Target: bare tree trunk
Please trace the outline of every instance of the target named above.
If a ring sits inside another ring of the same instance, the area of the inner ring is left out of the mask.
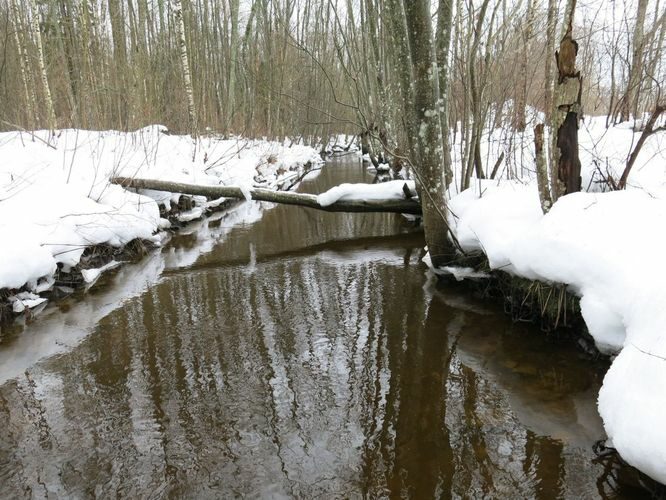
[[[29,4],[31,12],[31,27],[32,33],[37,49],[37,59],[43,95],[47,113],[47,122],[50,130],[55,130],[56,126],[56,120],[48,77],[46,69],[39,19],[39,12],[35,0],[29,0]]]
[[[540,202],[543,213],[546,213],[550,208],[552,204],[548,174],[548,170],[544,148],[544,124],[538,124],[534,130],[534,136],[536,160],[536,171]]]
[[[231,123],[235,109],[236,72],[238,52],[238,27],[239,5],[239,0],[230,0],[230,19],[231,23],[230,42],[229,73],[227,105],[227,115],[225,118],[225,133],[227,133]]]
[[[557,11],[557,0],[548,0],[547,22],[546,35],[546,52],[545,75],[545,101],[544,110],[546,117],[546,122],[549,123],[551,119],[552,107],[553,80],[552,77],[552,60],[551,56],[555,51],[555,39]]]
[[[414,113],[414,103],[411,85],[412,85],[412,65],[409,50],[409,43],[405,21],[404,11],[401,0],[386,0],[386,9],[388,16],[388,21],[390,28],[390,37],[392,41],[395,71],[397,74],[397,85],[399,89],[399,93],[402,100],[403,122],[406,134],[407,149],[412,153],[416,147],[413,140],[413,136],[412,131],[416,128]]]
[[[463,178],[463,189],[469,188],[473,169],[476,169],[477,177],[482,179],[483,175],[480,154],[480,138],[483,128],[483,122],[481,110],[481,100],[482,86],[479,82],[476,71],[476,56],[481,40],[482,29],[488,6],[490,0],[484,0],[480,8],[474,31],[474,37],[467,57],[468,72],[469,94],[472,121],[471,128],[471,132],[468,139],[469,143],[468,153],[465,159],[467,165],[466,166]]]
[[[528,59],[530,46],[533,35],[534,13],[535,7],[534,0],[528,0],[526,19],[525,26],[522,28],[521,35],[522,40],[520,70],[520,83],[517,89],[517,93],[514,104],[514,111],[513,128],[518,131],[523,132],[526,127],[526,121],[525,110],[527,102],[527,98],[529,82],[528,73]]]
[[[551,169],[558,169],[551,173],[553,203],[562,195],[580,191],[581,185],[581,179],[580,174],[581,166],[578,154],[578,122],[581,109],[581,97],[582,85],[580,72],[576,70],[576,55],[578,51],[578,44],[572,37],[572,29],[576,0],[568,0],[564,21],[564,26],[566,30],[561,40],[559,49],[556,53],[558,76],[555,87],[554,103],[551,128],[552,134],[551,161]]]
[[[439,74],[440,125],[442,133],[443,167],[445,179],[445,184],[447,188],[453,180],[453,172],[452,168],[449,121],[449,56],[451,43],[453,3],[453,0],[439,0],[437,19],[436,51]]]
[[[21,17],[16,0],[11,0],[12,15],[10,16],[19,58],[21,78],[24,90],[26,101],[26,123],[29,128],[33,128],[36,118],[35,112],[36,108],[36,98],[32,84],[29,80],[29,61],[27,56],[27,52],[19,34],[23,32],[21,21]]]
[[[434,55],[430,14],[430,2],[426,0],[408,0],[404,5],[413,73],[414,112],[416,127],[408,131],[413,137],[415,148],[411,155],[418,160],[418,175],[422,188],[421,193],[425,236],[432,262],[435,267],[442,266],[454,257],[454,248],[448,238],[448,223],[446,217],[446,189],[444,180],[440,117],[438,112],[437,65]]]
[[[649,51],[652,55],[650,59],[647,63],[647,69],[645,74],[650,81],[650,86],[652,89],[659,80],[656,69],[658,63],[662,61],[662,53],[665,47],[666,29],[666,10],[664,10],[659,20],[655,22],[652,34],[652,40],[656,38],[656,42],[653,46],[653,50]],[[657,2],[657,9],[659,6],[659,2]],[[657,90],[659,93],[659,89],[657,86]],[[656,79],[653,82],[652,78]]]
[[[174,16],[182,76],[188,105],[189,132],[196,137],[197,133],[197,120],[192,83],[190,67],[186,40],[185,35],[185,28],[181,0],[173,0]]]
[[[643,57],[643,43],[644,25],[648,2],[648,0],[638,0],[636,23],[633,34],[632,41],[632,59],[626,93],[621,115],[622,121],[627,121],[631,113],[637,119],[639,88],[641,84],[641,77]]]
[[[115,112],[111,115],[116,115],[117,125],[120,129],[128,129],[129,125],[129,98],[127,90],[128,73],[127,54],[127,45],[123,4],[118,0],[107,0],[108,12],[111,25],[111,32],[113,40],[113,55],[115,75],[109,78],[122,90],[116,93],[114,101]]]

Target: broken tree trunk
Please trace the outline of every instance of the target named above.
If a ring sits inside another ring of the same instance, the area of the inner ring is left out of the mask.
[[[295,205],[331,212],[380,212],[403,213],[417,215],[422,214],[420,204],[413,199],[367,200],[339,200],[329,205],[324,206],[319,204],[316,195],[254,188],[249,190],[252,200],[284,204]],[[135,189],[146,189],[204,196],[211,198],[218,198],[223,197],[241,199],[247,199],[240,187],[224,186],[202,185],[173,182],[149,179],[138,179],[123,177],[116,177],[111,179],[111,183]]]
[[[578,150],[578,123],[581,112],[581,98],[582,82],[580,72],[576,70],[576,57],[578,50],[578,44],[572,37],[572,29],[576,0],[568,0],[565,18],[565,25],[566,29],[560,43],[560,48],[555,54],[558,73],[558,78],[555,84],[555,89],[551,127],[552,133],[551,167],[557,171],[551,175],[552,189],[552,201],[555,202],[560,196],[581,190],[581,166]]]

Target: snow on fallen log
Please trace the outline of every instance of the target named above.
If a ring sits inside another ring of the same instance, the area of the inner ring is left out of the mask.
[[[124,177],[114,177],[111,182],[127,188],[169,191],[195,195],[201,195],[213,198],[225,197],[245,200],[248,193],[253,200],[301,206],[331,212],[387,212],[413,214],[421,214],[420,204],[416,200],[406,198],[402,188],[406,183],[402,181],[398,181],[389,189],[382,188],[382,185],[356,184],[357,188],[350,191],[345,187],[341,193],[336,193],[328,197],[326,196],[330,191],[319,196],[310,194],[277,191],[255,188],[247,190],[237,186],[217,186],[192,184],[164,181],[153,179],[140,179]],[[401,186],[398,197],[396,187],[398,183]],[[389,196],[384,198],[379,196]]]
[[[355,183],[353,184],[347,183],[336,186],[317,196],[318,203],[323,207],[329,206],[339,201],[382,200],[380,201],[393,200],[401,200],[414,198],[416,195],[415,181],[396,180],[375,184]],[[409,192],[409,198],[406,197]]]

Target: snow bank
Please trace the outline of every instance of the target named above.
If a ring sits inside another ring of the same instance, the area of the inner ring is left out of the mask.
[[[375,184],[366,184],[362,183],[352,184],[347,183],[336,186],[321,194],[317,198],[318,203],[322,206],[328,206],[340,200],[398,200],[405,199],[404,186],[406,185],[411,193],[416,193],[415,185],[414,181],[410,181],[398,180]]]
[[[103,244],[119,247],[138,237],[159,244],[160,239],[155,232],[169,225],[160,215],[158,204],[164,205],[168,211],[179,199],[180,195],[147,190],[135,194],[107,181],[114,176],[142,177],[173,181],[216,185],[221,184],[275,188],[307,164],[321,161],[315,149],[299,145],[289,146],[274,142],[237,139],[228,140],[206,137],[193,141],[192,137],[170,135],[164,126],[155,125],[130,133],[63,130],[52,136],[47,130],[33,133],[14,132],[0,133],[0,289],[17,289],[27,285],[32,292],[39,292],[50,286],[58,265],[66,270],[77,265],[86,247]],[[181,215],[182,221],[202,217],[205,206],[200,199],[199,204]]]
[[[581,297],[582,315],[599,349],[604,353],[618,354],[605,378],[599,397],[598,408],[608,436],[620,454],[626,461],[657,480],[666,484],[666,334],[666,268],[662,263],[666,249],[666,148],[660,145],[661,138],[656,137],[646,143],[646,149],[639,157],[637,170],[629,177],[629,190],[617,192],[583,192],[562,197],[545,216],[540,211],[536,185],[529,181],[475,181],[474,187],[459,194],[452,193],[450,222],[464,250],[485,252],[491,267],[530,279],[567,284],[572,292]],[[588,125],[588,137],[598,154],[601,150],[611,158],[626,157],[637,136],[628,128],[599,132],[594,142]],[[608,160],[613,170],[621,172],[618,162]],[[590,165],[584,165],[584,172],[592,172]]]

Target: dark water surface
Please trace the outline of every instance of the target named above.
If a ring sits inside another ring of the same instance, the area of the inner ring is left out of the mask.
[[[3,332],[0,358],[0,497],[164,497],[339,498],[358,497],[635,498],[646,495],[637,485],[636,473],[613,458],[597,459],[591,446],[604,435],[595,402],[606,365],[585,360],[571,344],[560,345],[531,326],[512,324],[496,307],[471,300],[458,288],[438,286],[421,263],[423,238],[409,223],[394,215],[330,214],[283,206],[266,211],[259,221],[257,205],[246,204],[233,212],[193,226],[161,251],[137,265],[126,266],[81,298],[72,298],[45,312],[33,324]],[[368,181],[361,165],[350,163],[328,165],[315,180],[304,182],[302,189],[316,193],[340,182]]]

